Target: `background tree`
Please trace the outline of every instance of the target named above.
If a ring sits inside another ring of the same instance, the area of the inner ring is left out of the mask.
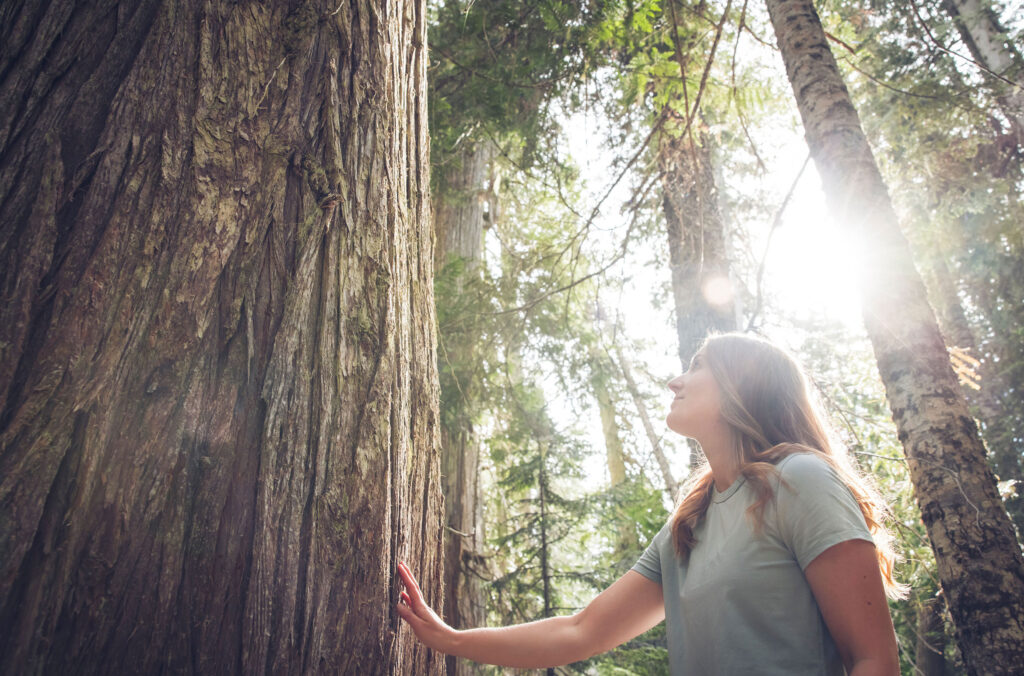
[[[441,581],[438,427],[427,171],[425,8],[420,1],[390,5],[358,0],[340,3],[239,5],[228,3],[5,3],[0,10],[0,262],[4,300],[0,306],[0,569],[0,672],[106,671],[216,673],[440,673],[443,664],[397,627],[394,563],[403,558],[416,568],[428,598],[438,599]]]

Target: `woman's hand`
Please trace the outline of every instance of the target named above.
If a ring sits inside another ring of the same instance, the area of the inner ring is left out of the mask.
[[[407,566],[400,562],[398,566],[398,572],[406,590],[401,592],[397,611],[402,619],[409,624],[419,641],[434,650],[444,653],[450,653],[454,646],[456,631],[446,624],[425,602],[418,584]]]

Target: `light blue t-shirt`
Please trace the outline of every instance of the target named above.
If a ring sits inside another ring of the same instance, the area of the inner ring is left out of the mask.
[[[778,463],[779,477],[772,480],[776,498],[766,508],[763,532],[756,536],[746,510],[757,498],[745,479],[740,477],[724,492],[715,491],[710,507],[695,530],[697,542],[684,564],[677,558],[669,523],[660,531],[632,569],[662,586],[672,676],[703,676],[752,674],[788,676],[845,674],[844,667],[802,570],[830,546],[852,539],[873,540],[854,497],[829,464],[815,455],[804,453],[789,456]]]

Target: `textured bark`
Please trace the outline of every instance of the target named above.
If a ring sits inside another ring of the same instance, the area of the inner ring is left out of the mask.
[[[457,156],[449,158],[442,170],[441,180],[434,204],[434,223],[436,246],[435,268],[439,270],[455,259],[464,260],[467,270],[475,269],[482,259],[483,243],[483,233],[494,207],[490,198],[489,182],[494,156],[494,146],[490,142],[479,141],[465,147]]]
[[[439,601],[441,558],[437,391],[425,107],[425,4],[326,1],[289,9],[288,3],[144,2],[4,3],[0,15],[0,541],[0,673],[440,673],[443,664],[398,627],[394,562],[404,558],[418,571],[428,600]]]
[[[450,369],[450,379],[443,379],[443,385],[456,390],[445,399],[452,403],[441,428],[442,462],[442,489],[445,500],[446,539],[445,548],[445,621],[457,628],[471,628],[485,625],[486,609],[482,580],[485,574],[482,502],[479,483],[480,459],[479,443],[472,426],[472,409],[478,396],[476,382],[477,336],[456,326],[452,333],[439,337],[443,345],[443,365]],[[435,267],[439,270],[450,263],[460,260],[464,267],[456,281],[460,289],[465,281],[476,277],[482,256],[484,227],[488,213],[484,196],[493,159],[493,144],[479,142],[466,148],[459,156],[448,158],[434,205],[434,226],[436,245]],[[448,676],[479,673],[479,666],[449,655],[446,659]]]
[[[915,674],[919,676],[944,676],[946,664],[944,654],[946,641],[942,611],[942,603],[940,598],[933,598],[922,604],[918,614],[917,640],[915,652]]]
[[[935,318],[901,232],[891,202],[811,1],[767,0],[768,8],[805,128],[807,141],[820,173],[831,210],[870,247],[863,259],[862,300],[865,322],[899,436],[906,455],[916,497],[935,554],[939,576],[967,668],[970,674],[1009,674],[1024,664],[1024,561],[986,460],[985,450],[954,373]]]
[[[1024,59],[1007,36],[1007,30],[1000,23],[991,3],[986,0],[942,0],[942,6],[952,18],[965,44],[975,60],[989,70],[1015,83],[1017,87],[1005,82],[993,83],[998,90],[997,98],[1000,108],[1010,124],[1012,136],[1018,149],[1024,147]]]

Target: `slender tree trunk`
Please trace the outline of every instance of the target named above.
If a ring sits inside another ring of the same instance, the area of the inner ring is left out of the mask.
[[[625,481],[626,474],[622,443],[615,417],[615,407],[607,384],[601,377],[594,377],[591,381],[598,404],[606,450],[606,462],[610,478],[610,485],[616,486]]]
[[[481,580],[484,567],[483,514],[479,483],[480,449],[472,424],[479,391],[477,385],[477,333],[459,324],[440,334],[441,351],[442,395],[447,407],[441,430],[442,460],[442,489],[445,500],[446,539],[445,548],[445,620],[455,628],[470,628],[485,625],[486,611]],[[439,271],[449,264],[460,265],[460,273],[455,280],[454,294],[464,293],[468,282],[478,278],[487,208],[484,198],[493,157],[493,145],[481,140],[456,157],[448,158],[435,199],[434,226],[437,249],[435,267]],[[476,673],[477,667],[468,661],[446,656],[448,676]]]
[[[0,14],[0,527],[0,673],[398,673],[439,674],[444,664],[398,626],[395,562],[404,559],[417,570],[428,600],[440,601],[441,552],[437,388],[428,193],[424,3],[365,0],[313,3],[159,2],[6,3]]]
[[[679,485],[672,473],[670,464],[661,445],[660,439],[655,431],[648,412],[632,374],[632,370],[629,361],[621,351],[616,347],[616,355],[619,367],[622,372],[628,390],[640,417],[646,434],[650,442],[664,482],[665,488],[670,500],[674,503],[679,491]]]
[[[1024,147],[1024,59],[1007,35],[1007,31],[1001,24],[989,0],[942,0],[942,6],[951,17],[973,58],[982,66],[1016,84],[1015,86],[1006,82],[995,83],[998,92],[997,99],[1001,110],[1009,122],[1014,142],[1018,149]]]
[[[919,610],[915,656],[915,676],[944,676],[946,663],[944,655],[946,642],[941,598],[933,598],[922,604]]]
[[[614,488],[623,484],[626,478],[625,454],[616,418],[616,408],[608,382],[608,376],[605,370],[610,365],[596,347],[590,349],[592,370],[590,381],[598,405],[606,451],[606,465],[609,472],[609,487]],[[616,560],[635,552],[640,547],[635,528],[631,524],[627,524],[619,509],[616,517],[619,521],[618,538],[615,549]]]
[[[547,496],[548,484],[546,461],[548,447],[547,442],[541,441],[538,483],[539,492],[541,549],[540,555],[543,601],[543,618],[553,617],[551,580],[552,576],[549,563],[550,547],[548,536]],[[555,669],[548,667],[546,671],[547,676],[555,676]]]
[[[941,336],[879,172],[813,6],[810,0],[767,0],[767,5],[808,138],[832,210],[871,247],[864,259],[862,281],[864,317],[897,429],[905,450],[915,493],[936,558],[939,576],[968,671],[972,674],[1010,674],[1024,664],[1024,561],[986,460],[985,450],[952,368]]]

